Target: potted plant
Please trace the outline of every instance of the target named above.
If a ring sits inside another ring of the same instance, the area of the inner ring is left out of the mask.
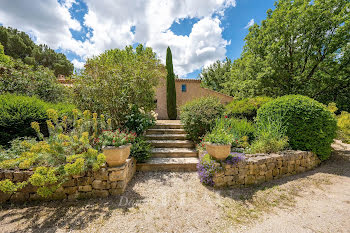
[[[232,135],[229,134],[222,129],[214,129],[212,132],[206,135],[204,140],[206,141],[206,149],[209,154],[213,157],[218,160],[225,160],[229,155],[231,151],[231,143],[233,139]]]
[[[108,131],[106,130],[102,132],[98,139],[99,142],[102,147],[103,153],[106,157],[106,161],[108,165],[108,166],[112,167],[115,166],[119,166],[125,163],[130,154],[131,143],[135,140],[136,134],[134,133],[129,133],[122,131],[118,130],[114,131]]]

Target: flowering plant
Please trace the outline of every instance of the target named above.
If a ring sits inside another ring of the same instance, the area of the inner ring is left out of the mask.
[[[117,147],[130,143],[134,142],[134,141],[136,137],[136,133],[128,133],[119,129],[115,131],[105,130],[102,133],[98,138],[97,141],[102,147],[112,146]]]

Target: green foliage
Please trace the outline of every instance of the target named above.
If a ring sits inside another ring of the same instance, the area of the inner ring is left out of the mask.
[[[139,109],[136,105],[132,107],[130,114],[126,116],[126,121],[124,125],[124,127],[131,131],[135,132],[138,135],[142,135],[146,130],[154,125],[155,125],[156,121],[155,113],[153,111],[149,113],[146,113],[143,109]]]
[[[344,111],[338,116],[337,117],[338,135],[339,138],[345,143],[350,143],[350,113]]]
[[[25,64],[19,60],[14,60],[13,62],[7,63],[0,63],[0,94],[9,93],[13,93],[21,95],[34,96],[39,96],[43,101],[56,102],[65,101],[68,97],[69,89],[65,87],[57,82],[57,78],[51,70],[42,66],[34,67]]]
[[[18,151],[19,155],[0,162],[0,169],[7,169],[12,168],[27,169],[31,168],[35,170],[28,180],[34,186],[38,187],[37,192],[41,196],[46,197],[50,195],[70,176],[80,174],[89,168],[97,171],[105,162],[105,156],[92,147],[97,147],[96,140],[103,129],[111,127],[109,121],[106,122],[103,115],[98,118],[96,114],[92,114],[86,110],[81,116],[77,110],[73,111],[72,128],[67,127],[68,118],[64,115],[61,120],[57,111],[50,109],[47,112],[47,127],[50,133],[49,138],[45,138],[41,135],[39,123],[35,122],[31,124],[33,128],[39,135],[40,141],[26,140],[21,142],[20,148],[11,148],[12,151]],[[0,189],[11,193],[23,187],[26,183],[19,183],[15,184],[7,181],[0,182]]]
[[[192,141],[198,142],[201,137],[211,130],[215,125],[216,119],[221,117],[225,107],[221,104],[219,99],[214,97],[206,97],[204,98],[199,98],[187,103],[181,107],[181,111],[180,117],[181,121],[184,125],[184,128]]]
[[[213,130],[204,137],[204,141],[207,142],[214,144],[223,145],[229,145],[231,144],[233,140],[233,136],[227,133],[224,129],[218,128],[214,128]]]
[[[4,49],[1,43],[0,44],[0,63],[2,63],[6,64],[10,62],[10,58],[4,54]]]
[[[33,138],[29,138],[25,137],[23,138],[17,138],[11,141],[9,149],[0,149],[0,162],[5,161],[3,160],[8,160],[17,158],[24,152],[28,149],[28,145],[30,148],[30,145],[35,143],[37,141]]]
[[[151,48],[144,48],[141,44],[134,51],[131,45],[122,50],[119,49],[109,50],[98,56],[87,60],[84,72],[76,77],[76,81],[74,85],[74,98],[77,105],[80,109],[89,109],[99,114],[104,113],[113,119],[113,125],[122,125],[126,120],[126,116],[132,112],[132,106],[136,105],[140,108],[143,108],[145,112],[149,112],[155,108],[155,89],[159,78],[165,78],[165,72],[164,67],[156,57]]]
[[[68,76],[72,74],[74,67],[72,63],[67,59],[65,55],[61,53],[57,53],[46,45],[36,45],[30,38],[26,33],[16,30],[18,29],[6,28],[0,25],[0,42],[4,46],[4,50],[5,54],[14,58],[15,59],[21,59],[25,63],[37,67],[42,65],[54,71],[55,75],[62,74]]]
[[[18,96],[14,94],[5,94],[0,96],[0,132],[1,130],[0,139],[0,145],[7,145],[7,143],[18,137],[36,137],[35,131],[31,127],[31,122],[35,121],[42,125],[46,125],[45,121],[48,119],[46,113],[49,108],[57,108],[60,116],[71,110],[75,106],[68,104],[53,104],[45,102],[35,97],[22,96]],[[46,127],[42,127],[42,132],[44,135],[48,134]]]
[[[175,75],[173,71],[172,54],[169,46],[167,49],[166,60],[167,78],[166,82],[167,92],[166,96],[167,98],[167,112],[169,119],[174,120],[177,118],[177,113],[176,98],[175,79]]]
[[[269,117],[265,119],[258,122],[256,134],[256,140],[252,144],[249,152],[254,153],[272,153],[281,151],[288,147],[288,138],[285,134],[287,129],[283,126],[283,120],[281,116],[276,115],[273,119]]]
[[[224,88],[223,84],[228,81],[232,64],[231,60],[226,57],[226,61],[222,61],[218,60],[213,64],[207,67],[202,69],[201,74],[200,72],[199,77],[201,81],[201,85],[202,87],[211,89],[215,91],[221,92]]]
[[[11,180],[7,179],[0,181],[0,191],[4,192],[5,193],[12,193],[19,189],[23,188],[23,187],[28,183],[24,181],[24,182],[13,183]]]
[[[288,136],[289,142],[292,149],[312,151],[318,155],[321,160],[329,158],[331,151],[331,144],[336,135],[336,120],[330,111],[322,104],[308,97],[299,95],[287,95],[276,99],[263,105],[258,111],[257,118],[257,125],[262,124],[268,120],[273,121],[280,118],[286,131],[286,136]]]
[[[143,162],[150,158],[151,157],[151,153],[152,147],[150,143],[143,137],[138,137],[132,145],[130,155],[136,159],[138,163],[139,162]]]
[[[323,0],[281,0],[276,2],[274,11],[268,10],[266,20],[261,21],[261,25],[256,24],[249,28],[249,33],[245,39],[246,43],[241,57],[233,62],[230,79],[224,85],[224,91],[229,94],[238,98],[249,97],[264,95],[276,97],[288,94],[300,94],[308,96],[326,104],[335,101],[340,110],[350,111],[350,33],[350,2],[346,0],[327,1]]]
[[[240,100],[233,100],[232,102],[225,106],[226,112],[225,110],[225,115],[230,116],[228,117],[248,118],[246,119],[252,120],[256,117],[257,111],[262,105],[272,100],[270,97],[258,96],[259,97],[247,98]]]

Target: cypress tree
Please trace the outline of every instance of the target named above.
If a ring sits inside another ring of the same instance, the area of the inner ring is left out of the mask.
[[[175,79],[175,75],[173,71],[172,56],[172,54],[170,49],[168,46],[167,50],[166,59],[167,79],[166,83],[167,87],[167,111],[168,117],[170,120],[174,120],[177,118],[176,99]]]

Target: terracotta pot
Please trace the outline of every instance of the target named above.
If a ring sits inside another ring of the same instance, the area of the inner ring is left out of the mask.
[[[117,147],[107,147],[103,148],[103,153],[106,157],[106,161],[108,165],[108,166],[112,167],[116,166],[120,166],[124,164],[125,163],[127,158],[129,157],[130,153],[131,144],[130,143],[128,144]]]
[[[231,151],[231,145],[221,145],[217,144],[207,143],[206,145],[206,149],[209,154],[210,155],[216,159],[219,160],[225,160],[229,155]]]

